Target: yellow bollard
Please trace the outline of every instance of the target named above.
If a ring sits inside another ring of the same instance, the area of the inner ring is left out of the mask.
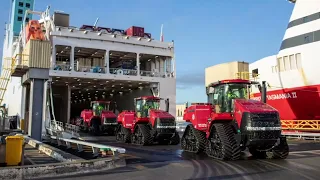
[[[22,160],[22,156],[23,148],[24,137],[22,136],[18,136],[18,135],[16,136],[7,136],[6,139],[6,162],[7,166],[16,166],[20,164]]]
[[[21,119],[20,122],[20,129],[24,131],[25,126],[25,122],[24,119]]]

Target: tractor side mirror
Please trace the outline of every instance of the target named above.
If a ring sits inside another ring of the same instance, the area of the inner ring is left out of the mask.
[[[166,112],[169,112],[169,98],[167,98],[165,102],[166,104]]]

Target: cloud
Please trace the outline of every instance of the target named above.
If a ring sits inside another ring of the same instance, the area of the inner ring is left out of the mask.
[[[205,82],[205,78],[204,73],[197,72],[199,73],[188,73],[182,74],[177,76],[177,88],[180,89],[187,89],[191,87],[189,86],[203,86],[204,88]]]

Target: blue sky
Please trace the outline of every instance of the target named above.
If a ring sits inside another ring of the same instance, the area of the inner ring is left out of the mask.
[[[204,69],[209,66],[234,60],[252,62],[267,56],[277,54],[294,5],[284,0],[231,0],[227,1],[217,0],[163,0],[159,1],[153,0],[124,0],[120,1],[110,0],[96,0],[92,1],[78,0],[36,0],[35,10],[44,11],[47,5],[51,5],[51,9],[64,11],[71,14],[71,25],[79,27],[83,24],[93,24],[98,16],[100,18],[98,25],[108,27],[125,29],[133,25],[145,27],[146,31],[151,33],[157,39],[159,39],[160,29],[161,24],[164,24],[164,38],[167,42],[174,39],[177,65],[177,102],[180,103],[187,101],[202,102],[206,101],[204,82]],[[11,0],[3,0],[0,7],[0,34],[4,36],[4,23],[8,21],[9,5]],[[2,57],[3,36],[1,36],[0,43],[0,57]]]

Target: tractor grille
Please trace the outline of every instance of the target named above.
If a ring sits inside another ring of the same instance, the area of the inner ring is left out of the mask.
[[[281,131],[260,131],[258,132],[251,132],[246,135],[248,135],[248,139],[256,139],[265,140],[278,139],[280,137],[281,133]]]
[[[113,124],[117,123],[117,122],[116,118],[105,118],[104,120],[104,124],[108,124],[112,123]]]
[[[252,128],[253,127],[276,127],[280,126],[280,121],[277,113],[253,113],[251,114],[250,115],[251,119],[250,119]]]
[[[159,133],[164,134],[168,134],[175,133],[176,129],[176,125],[175,120],[174,118],[160,118],[162,119],[157,119],[157,121],[156,128]]]
[[[176,119],[170,118],[161,118],[163,119],[158,119],[157,125],[160,126],[175,126],[176,125],[175,120]]]

